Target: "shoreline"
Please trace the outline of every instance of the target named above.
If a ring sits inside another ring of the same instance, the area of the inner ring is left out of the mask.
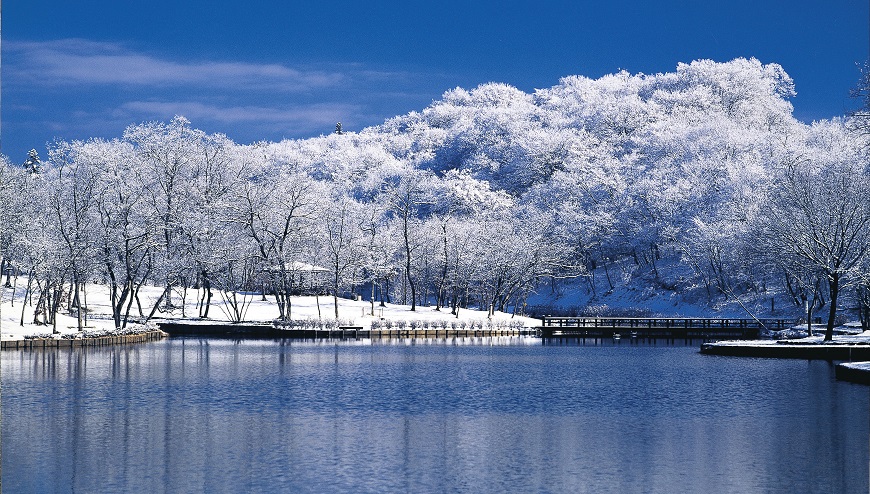
[[[861,361],[870,360],[870,343],[860,342],[808,343],[799,343],[783,340],[777,341],[756,340],[752,341],[724,341],[701,344],[700,352],[707,355],[762,358],[784,358],[814,360]]]
[[[219,337],[327,339],[334,338],[344,339],[349,338],[375,338],[379,339],[398,338],[481,337],[520,336],[536,336],[539,332],[538,328],[480,327],[454,328],[437,327],[423,328],[394,328],[373,329],[362,326],[343,326],[319,328],[287,328],[271,323],[250,322],[240,323],[189,321],[176,321],[156,322],[157,326],[170,336],[215,336]]]
[[[135,344],[157,341],[169,336],[166,332],[159,330],[155,330],[134,334],[92,337],[72,338],[39,338],[6,340],[0,341],[0,349],[5,350],[51,348],[65,348],[92,347]]]
[[[848,363],[840,363],[835,368],[835,375],[838,380],[840,380],[857,384],[870,385],[870,362],[850,362]]]

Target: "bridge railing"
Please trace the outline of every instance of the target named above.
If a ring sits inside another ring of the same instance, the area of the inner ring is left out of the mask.
[[[718,318],[679,318],[657,317],[652,318],[634,317],[556,317],[546,316],[542,318],[543,327],[576,328],[607,328],[630,329],[744,329],[752,328],[774,330],[781,330],[786,329],[794,325],[794,321],[785,319]]]

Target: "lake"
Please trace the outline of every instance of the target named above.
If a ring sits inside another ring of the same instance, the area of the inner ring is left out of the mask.
[[[868,492],[870,456],[870,388],[836,381],[829,362],[718,357],[698,354],[700,341],[689,345],[631,341],[548,341],[520,337],[437,340],[313,341],[232,340],[175,338],[133,346],[2,352],[2,487],[4,493],[99,492],[425,492],[720,493]]]

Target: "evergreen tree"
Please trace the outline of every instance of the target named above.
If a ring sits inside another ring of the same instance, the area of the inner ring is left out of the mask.
[[[28,153],[28,157],[23,165],[28,174],[33,175],[40,175],[43,169],[41,161],[37,151],[35,149],[31,149]]]

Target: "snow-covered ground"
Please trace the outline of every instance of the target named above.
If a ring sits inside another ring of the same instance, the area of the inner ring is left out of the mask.
[[[852,335],[835,335],[832,342],[826,343],[823,335],[806,338],[799,338],[779,340],[766,339],[756,340],[732,340],[715,342],[718,344],[733,346],[749,346],[753,347],[772,346],[793,346],[797,345],[801,346],[814,345],[866,345],[870,344],[870,331]]]
[[[844,363],[837,364],[845,367],[859,370],[863,371],[870,372],[870,362],[844,362]]]
[[[433,307],[419,306],[412,312],[409,306],[389,304],[381,308],[376,301],[373,313],[371,302],[339,299],[339,320],[366,328],[370,327],[373,320],[408,321],[452,321],[457,319],[447,308],[436,311]],[[52,327],[33,324],[33,306],[24,307],[24,282],[19,278],[13,301],[11,288],[3,288],[0,309],[0,334],[3,340],[22,339],[26,336],[52,334]],[[86,326],[88,331],[111,331],[114,326],[107,287],[102,285],[88,285],[87,292],[88,317]],[[291,319],[297,320],[316,319],[335,319],[335,311],[332,297],[299,296],[292,298]],[[267,296],[264,302],[260,294],[244,295],[250,304],[244,317],[246,321],[271,321],[279,316],[278,308],[273,297]],[[173,303],[178,307],[169,312],[158,312],[154,317],[179,319],[183,318],[196,319],[198,314],[197,301],[199,293],[195,290],[188,290],[184,312],[180,307],[182,300],[179,293],[174,294]],[[161,287],[146,286],[141,289],[140,297],[143,313],[148,314],[162,291]],[[220,296],[214,291],[208,320],[217,321],[227,321],[229,312]],[[77,318],[68,315],[64,309],[57,314],[57,330],[60,334],[77,332]],[[540,320],[497,312],[492,319],[506,321],[513,319],[527,327],[540,326]],[[487,312],[483,311],[460,309],[458,319],[467,322],[487,320]],[[138,316],[138,309],[134,303],[130,316]],[[20,325],[23,307],[25,325]]]

